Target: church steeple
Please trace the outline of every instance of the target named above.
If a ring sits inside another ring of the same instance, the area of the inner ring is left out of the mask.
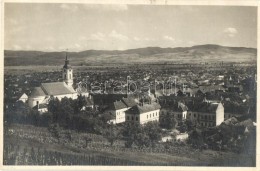
[[[63,68],[67,69],[72,67],[70,65],[69,62],[67,52],[66,50],[66,52],[65,63],[63,67]]]
[[[68,86],[72,86],[73,84],[73,70],[69,63],[67,51],[66,52],[65,63],[63,67],[63,80]]]

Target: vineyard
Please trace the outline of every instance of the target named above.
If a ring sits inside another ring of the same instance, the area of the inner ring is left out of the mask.
[[[221,163],[223,159],[223,155],[230,155],[230,159],[238,161],[233,154],[228,154],[223,152],[205,151],[201,152],[181,143],[173,146],[166,146],[163,144],[156,144],[156,146],[147,148],[139,148],[135,146],[131,148],[125,148],[123,140],[118,140],[111,146],[109,142],[101,135],[86,133],[82,133],[69,130],[59,130],[59,138],[56,137],[46,128],[27,125],[18,125],[12,125],[5,134],[4,145],[4,165],[122,165],[126,166],[137,165],[156,165],[165,166],[169,165],[173,166],[202,165],[214,165],[215,160],[219,162],[218,165],[225,165],[225,163]],[[86,143],[86,137],[91,138],[92,142]]]

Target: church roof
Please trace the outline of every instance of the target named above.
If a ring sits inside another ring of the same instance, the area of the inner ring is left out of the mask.
[[[46,95],[44,92],[41,87],[34,87],[33,91],[32,89],[31,97],[35,97],[44,96]]]
[[[41,85],[44,92],[49,95],[62,95],[75,93],[72,88],[68,87],[64,82],[54,82],[50,83],[42,83]]]

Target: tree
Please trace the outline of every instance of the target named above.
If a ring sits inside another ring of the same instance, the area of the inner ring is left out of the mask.
[[[135,139],[139,133],[141,133],[143,131],[141,125],[139,124],[134,124],[126,123],[123,128],[121,132],[121,136],[122,134],[125,140],[126,140],[125,145],[125,147],[130,148],[131,148],[135,141]]]
[[[136,145],[140,148],[149,147],[151,143],[149,136],[143,132],[142,133],[138,133],[135,137],[135,141],[134,141]]]
[[[91,141],[92,143],[92,138],[88,136],[85,136],[84,138],[85,142],[85,146],[88,147],[88,145]]]
[[[54,137],[58,140],[59,143],[60,141],[61,136],[60,133],[60,128],[58,124],[51,124],[48,129],[49,131],[52,135]]]
[[[162,137],[162,131],[160,127],[159,128],[159,123],[157,122],[149,122],[145,124],[144,127],[144,131],[146,135],[148,135],[149,138],[152,143],[154,143],[160,141]]]
[[[108,141],[110,144],[110,146],[113,146],[114,142],[118,139],[120,135],[118,131],[116,130],[114,125],[110,125],[108,130],[104,132],[106,133],[105,134],[104,136]]]
[[[174,117],[174,115],[169,112],[167,112],[166,115],[162,116],[161,122],[162,120],[161,125],[163,126],[167,129],[172,129],[176,128],[176,127],[178,123],[177,119]]]
[[[188,139],[188,143],[189,143],[195,148],[197,148],[202,149],[202,148],[204,144],[203,138],[201,134],[201,132],[200,134],[197,130],[193,130],[189,135]]]

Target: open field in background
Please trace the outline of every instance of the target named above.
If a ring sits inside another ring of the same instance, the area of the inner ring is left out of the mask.
[[[160,146],[152,150],[148,148],[140,150],[136,148],[130,149],[124,148],[122,140],[119,140],[111,147],[107,141],[100,135],[72,132],[72,141],[69,142],[63,139],[59,142],[50,134],[47,128],[16,124],[9,127],[9,130],[4,140],[4,160],[5,164],[35,164],[44,165],[48,164],[53,165],[61,164],[66,165],[132,165],[172,165],[185,166],[189,165],[196,166],[248,166],[252,165],[252,161],[254,160],[250,154],[243,153],[239,154],[231,152],[224,152],[208,150],[204,150],[202,151],[193,149],[187,146],[176,146],[169,152],[160,152]],[[87,147],[85,147],[83,137],[87,135],[92,137],[93,140]]]

